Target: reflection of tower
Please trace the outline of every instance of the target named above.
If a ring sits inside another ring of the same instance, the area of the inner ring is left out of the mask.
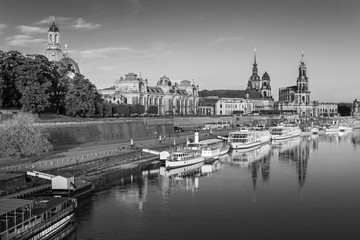
[[[296,166],[297,170],[299,187],[302,189],[305,183],[306,177],[307,168],[307,164],[309,157],[310,153],[310,149],[309,142],[307,141],[302,141],[302,144],[300,144],[298,153],[300,154],[295,158],[296,162]]]
[[[261,173],[263,182],[266,188],[267,186],[269,181],[270,173],[270,156],[267,156],[263,158],[261,164]],[[269,155],[271,154],[270,152]]]
[[[257,165],[259,165],[255,162],[254,162],[250,165],[252,178],[253,192],[253,202],[257,201],[256,200],[256,194],[255,196],[256,190],[257,180],[258,170]]]

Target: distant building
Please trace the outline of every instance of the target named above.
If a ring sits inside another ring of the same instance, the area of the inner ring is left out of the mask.
[[[299,67],[299,74],[295,85],[279,89],[279,101],[275,104],[275,108],[281,112],[292,112],[298,114],[301,119],[321,116],[322,117],[332,117],[338,115],[338,108],[336,103],[323,103],[316,101],[311,101],[311,92],[309,86],[309,80],[307,74],[307,69],[304,61],[304,57],[302,53],[302,56]]]
[[[262,98],[269,99],[273,100],[271,92],[270,77],[268,73],[266,71],[263,75],[261,79],[259,75],[258,74],[258,69],[256,59],[256,49],[254,52],[254,61],[252,70],[252,74],[249,79],[248,81],[247,88],[246,90],[251,91],[255,91],[259,92]]]
[[[338,116],[338,105],[337,103],[325,102],[320,102],[322,103],[318,103],[316,106],[317,117],[334,117]]]
[[[133,73],[127,73],[124,79],[122,76],[119,80],[115,81],[115,86],[110,88],[100,89],[99,92],[106,101],[114,103],[140,104],[145,106],[145,112],[151,106],[158,106],[158,115],[189,115],[198,113],[199,98],[198,95],[198,86],[188,80],[182,80],[180,83],[171,81],[168,77],[164,76],[159,79],[156,86],[150,86],[146,78],[145,80]]]
[[[68,54],[67,46],[65,43],[65,46],[66,50],[64,54],[62,50],[61,51],[60,38],[60,34],[59,29],[56,25],[54,20],[53,22],[49,28],[48,33],[48,44],[47,48],[44,53],[44,54],[48,59],[50,61],[57,63],[63,63],[67,69],[70,75],[77,73],[80,73],[80,70],[77,62],[76,62],[71,58],[70,58]]]
[[[201,115],[215,115],[215,108],[216,102],[220,99],[217,97],[208,97],[204,98],[199,98],[199,109],[198,114]]]
[[[355,116],[359,117],[360,115],[360,102],[356,99],[355,99],[352,105],[351,110],[351,116]]]
[[[215,114],[218,115],[223,115],[244,114],[249,114],[253,112],[254,110],[254,104],[249,100],[242,98],[220,98],[215,104]]]

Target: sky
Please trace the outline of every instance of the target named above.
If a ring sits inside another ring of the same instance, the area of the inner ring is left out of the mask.
[[[99,89],[113,86],[116,80],[128,73],[133,72],[148,80],[149,84],[155,86],[158,80],[165,75],[174,81],[187,80],[194,80],[201,90],[225,89],[244,90],[251,74],[255,47],[260,77],[266,70],[271,78],[272,95],[278,100],[278,88],[295,85],[302,51],[307,69],[311,99],[323,102],[351,102],[356,98],[360,99],[360,81],[357,70],[360,65],[360,1],[355,0],[181,0],[7,0],[0,0],[0,51],[17,50],[25,54],[36,53],[43,54],[47,45],[47,31],[54,17],[60,32],[60,42],[64,51],[66,43],[69,49],[69,55],[78,62],[82,74],[93,82]]]

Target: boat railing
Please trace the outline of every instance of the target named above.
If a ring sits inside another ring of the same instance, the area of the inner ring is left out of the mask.
[[[74,212],[75,207],[75,203],[74,205],[71,205],[65,209],[62,210],[56,213],[56,215],[49,218],[35,225],[29,229],[25,230],[22,233],[18,234],[13,238],[11,239],[17,240],[24,239],[28,239],[32,236],[40,232],[69,215]]]

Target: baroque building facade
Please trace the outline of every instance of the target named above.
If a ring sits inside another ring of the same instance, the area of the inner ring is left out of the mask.
[[[356,99],[355,99],[352,105],[351,110],[351,116],[353,116],[360,117],[360,102]]]
[[[69,74],[72,75],[76,73],[80,73],[80,70],[77,62],[76,62],[71,58],[69,57],[67,45],[65,43],[65,53],[62,51],[60,41],[60,33],[59,29],[55,23],[54,19],[48,30],[48,44],[44,54],[48,59],[48,60],[53,62],[56,63],[62,63],[67,69]]]
[[[144,105],[146,112],[150,106],[157,106],[159,115],[187,115],[198,114],[199,97],[198,96],[199,87],[187,80],[183,80],[179,82],[171,81],[168,77],[164,76],[160,78],[155,86],[150,86],[147,79],[140,77],[133,73],[129,73],[115,82],[115,86],[111,88],[100,89],[99,92],[106,101],[115,103],[138,104]]]
[[[224,115],[243,114],[250,114],[253,110],[254,112],[254,104],[249,100],[242,98],[221,98],[216,102],[215,107],[215,114],[218,115]]]

